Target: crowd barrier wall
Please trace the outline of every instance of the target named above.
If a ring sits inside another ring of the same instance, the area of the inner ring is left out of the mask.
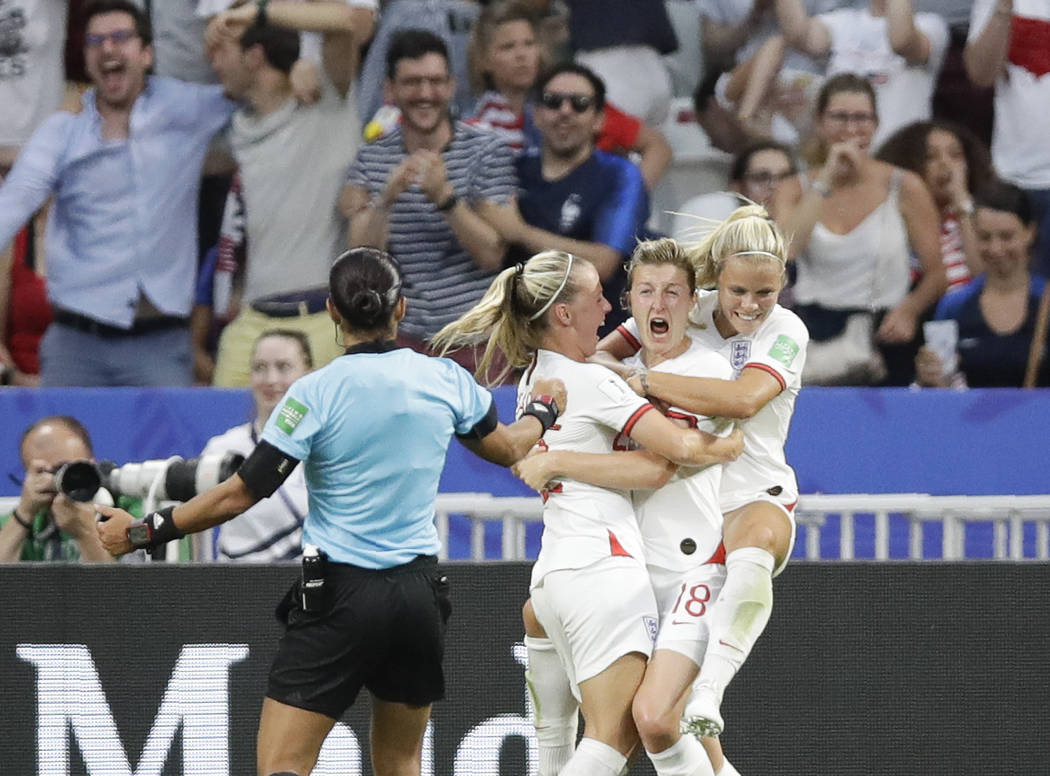
[[[1046,736],[1047,656],[1050,652],[1050,576],[1032,564],[798,564],[792,565],[776,582],[776,607],[768,628],[725,698],[724,749],[741,773],[810,776],[1045,774],[1050,757],[1050,736]],[[297,574],[295,566],[21,566],[0,567],[0,689],[0,772],[22,776],[253,776],[255,734],[267,673],[280,632],[272,609]],[[523,675],[520,611],[528,587],[528,564],[452,564],[445,567],[452,581],[453,613],[446,647],[447,699],[436,705],[424,757],[425,776],[529,776],[535,772],[535,754]],[[363,695],[330,736],[314,776],[366,776],[368,703]],[[653,775],[645,758],[632,767],[632,776]]]
[[[997,389],[958,391],[941,390],[810,388],[800,394],[787,447],[788,460],[796,469],[802,493],[926,493],[934,495],[1020,495],[1047,493],[1046,440],[1050,422],[1050,391]],[[22,469],[17,450],[19,434],[34,420],[51,413],[73,414],[84,422],[93,436],[97,457],[123,463],[179,455],[196,456],[208,438],[248,419],[252,405],[247,391],[214,389],[10,389],[0,391],[0,414],[8,431],[0,448],[0,496],[16,496]],[[440,486],[442,492],[483,492],[503,496],[535,495],[505,469],[482,462],[453,441]],[[450,556],[469,557],[469,525],[461,520],[450,527]],[[503,421],[513,417],[514,388],[506,387],[494,391]],[[540,526],[531,526],[526,539],[531,555],[535,552]],[[485,540],[498,558],[498,526]],[[973,544],[991,546],[981,536]],[[382,411],[381,397],[376,397],[376,411]]]

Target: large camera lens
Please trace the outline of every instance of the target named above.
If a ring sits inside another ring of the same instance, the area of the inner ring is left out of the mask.
[[[79,502],[90,502],[101,485],[101,474],[93,462],[85,460],[80,460],[62,464],[54,473],[56,488],[73,500]]]

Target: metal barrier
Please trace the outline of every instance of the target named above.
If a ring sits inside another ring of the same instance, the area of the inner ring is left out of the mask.
[[[874,522],[874,560],[891,560],[891,526],[902,519],[907,524],[907,553],[898,559],[966,560],[965,533],[967,524],[989,524],[992,529],[992,558],[998,560],[1050,560],[1050,495],[1014,496],[935,496],[924,494],[802,494],[796,512],[802,556],[807,560],[852,560],[857,558],[857,517],[871,515]],[[537,497],[499,497],[485,493],[443,493],[436,498],[436,522],[442,542],[442,559],[448,559],[450,517],[459,514],[470,520],[470,560],[485,561],[485,525],[501,524],[501,560],[527,560],[525,526],[542,520],[542,501]],[[837,517],[838,552],[830,555],[821,553],[823,531],[831,528],[832,517]],[[933,555],[925,546],[927,526],[940,526],[940,555]],[[1025,525],[1034,525],[1034,548],[1032,554],[1025,554]],[[17,503],[17,498],[0,498],[0,514],[7,514]],[[210,560],[203,541],[195,543],[195,555],[200,559]]]
[[[942,524],[940,560],[965,560],[965,526],[970,523],[987,523],[993,526],[993,558],[1000,560],[1050,560],[1050,495],[1024,496],[934,496],[926,494],[856,494],[840,495],[809,494],[801,496],[796,514],[805,560],[853,560],[856,556],[856,517],[871,514],[874,518],[874,560],[890,560],[891,518],[908,521],[908,560],[923,560],[930,556],[924,549],[925,527],[933,522]],[[542,520],[542,501],[537,497],[498,497],[482,493],[446,493],[437,497],[437,525],[447,554],[450,515],[463,515],[470,520],[471,560],[485,560],[484,536],[486,523],[499,522],[502,526],[502,560],[525,560],[525,523]],[[821,557],[822,532],[832,515],[838,515],[839,553],[831,557]],[[1035,555],[1026,557],[1024,550],[1024,528],[1027,523],[1035,525]]]

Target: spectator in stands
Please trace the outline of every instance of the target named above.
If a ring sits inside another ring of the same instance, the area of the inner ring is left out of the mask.
[[[36,421],[22,435],[18,450],[26,472],[18,504],[10,513],[0,516],[0,563],[23,561],[68,561],[107,562],[113,559],[103,547],[95,529],[95,510],[92,504],[75,501],[56,490],[54,472],[63,463],[78,460],[93,460],[93,452],[90,436],[82,424],[70,416],[49,416]]]
[[[192,380],[192,357],[188,325],[197,259],[196,205],[202,164],[210,139],[234,110],[218,88],[187,84],[147,74],[153,62],[149,21],[136,6],[124,0],[97,0],[86,9],[86,65],[95,87],[86,94],[81,114],[59,113],[44,122],[27,143],[0,190],[0,243],[5,245],[52,192],[60,193],[52,212],[47,241],[49,296],[56,316],[40,347],[42,385],[189,385]]]
[[[403,117],[396,131],[362,148],[351,167],[341,201],[342,212],[350,219],[350,245],[386,248],[399,260],[408,282],[409,309],[399,328],[399,344],[426,351],[425,340],[480,300],[494,272],[501,266],[506,247],[496,230],[478,214],[481,210],[505,204],[514,194],[515,182],[512,152],[498,135],[451,120],[448,107],[455,88],[444,41],[426,30],[410,29],[399,32],[389,43],[386,85],[388,95]],[[471,368],[473,360],[464,353],[465,364]]]
[[[796,146],[800,138],[809,135],[813,101],[825,69],[825,62],[795,49],[786,49],[777,22],[772,0],[701,0],[700,7],[705,68],[713,80],[714,96],[721,107],[739,116],[752,136],[770,138]],[[805,12],[815,15],[833,10],[837,4],[834,0],[804,0]],[[751,80],[769,86],[768,93],[753,88],[749,98],[745,100],[745,90]]]
[[[877,159],[916,173],[922,177],[938,208],[940,216],[941,252],[950,291],[964,286],[983,269],[977,249],[972,218],[974,208],[973,193],[987,185],[993,176],[989,154],[983,143],[967,128],[952,122],[937,119],[927,122],[919,122],[906,126],[890,137],[877,154]]]
[[[617,302],[617,309],[607,317],[602,332],[614,329],[626,316],[619,303],[627,280],[623,265],[648,219],[649,203],[640,172],[630,161],[595,149],[595,136],[601,124],[605,97],[604,82],[588,68],[572,63],[557,66],[542,77],[538,85],[541,96],[534,116],[543,139],[541,147],[518,158],[519,193],[517,202],[490,213],[502,237],[516,248],[511,257],[517,259],[548,249],[560,250],[588,259],[599,272],[606,298]]]
[[[801,0],[775,0],[777,17],[787,44],[813,57],[827,58],[826,74],[830,77],[842,73],[857,73],[866,77],[875,89],[880,109],[880,122],[872,142],[875,148],[898,128],[912,122],[931,118],[932,96],[948,45],[948,27],[941,16],[931,13],[914,13],[911,0],[871,0],[867,8],[844,7],[816,16],[809,16]],[[763,84],[752,84],[751,88],[764,89]]]
[[[8,252],[0,252],[0,386],[36,386],[39,382],[39,344],[52,320],[51,308],[47,299],[46,282],[42,274],[36,271],[35,262],[42,257],[42,252],[34,250],[37,243],[37,218],[29,226],[19,232]]]
[[[306,482],[302,467],[297,467],[277,490],[274,498],[262,500],[232,521],[223,524],[219,531],[217,553],[219,560],[243,562],[267,562],[296,559],[301,553],[302,525],[308,509]],[[236,453],[247,457],[258,443],[263,427],[291,384],[312,370],[313,364],[309,340],[302,332],[284,329],[273,329],[264,332],[256,341],[251,358],[251,388],[256,416],[249,422],[236,426],[209,440],[202,451],[201,456]]]
[[[994,127],[991,152],[999,176],[1026,190],[1038,228],[1034,266],[1038,272],[1050,277],[1050,143],[1047,139],[1044,108],[1050,103],[1050,71],[1047,66],[1047,54],[1050,38],[1050,0],[976,0],[973,5],[968,38],[964,52],[965,69],[974,84],[981,87],[994,86]]]
[[[531,98],[540,70],[541,59],[535,20],[530,5],[520,0],[500,0],[486,7],[481,13],[472,33],[470,51],[472,84],[479,97],[473,114],[468,123],[495,131],[502,135],[515,151],[538,146],[541,138],[533,120],[534,103]],[[672,151],[661,133],[635,117],[619,110],[607,102],[596,143],[599,150],[626,155],[637,154],[639,167],[648,190],[652,190],[670,164]]]
[[[788,147],[770,140],[761,140],[751,144],[734,157],[730,170],[728,185],[729,191],[700,194],[690,199],[677,208],[671,234],[678,242],[696,240],[698,232],[704,230],[706,221],[723,221],[741,205],[741,196],[768,208],[780,186],[784,184],[797,185],[798,168],[792,152]]]
[[[446,47],[449,71],[453,79],[453,89],[448,101],[453,118],[460,119],[468,116],[474,101],[469,87],[468,44],[471,30],[480,11],[479,4],[473,0],[391,0],[385,3],[374,40],[369,47],[363,66],[357,98],[360,114],[366,121],[374,117],[383,105],[391,101],[384,88],[390,50],[400,33],[406,29],[424,29],[432,32],[442,39]]]
[[[871,324],[886,368],[885,384],[905,385],[911,382],[918,320],[944,292],[945,277],[940,255],[937,210],[919,175],[875,160],[868,154],[878,122],[874,90],[867,78],[852,74],[841,74],[826,81],[818,97],[816,127],[820,158],[808,172],[808,186],[779,188],[773,203],[787,234],[793,235],[789,259],[796,260],[795,311],[808,326],[812,341],[806,368],[820,355],[820,342],[831,342],[844,333],[852,320]],[[915,253],[924,273],[914,288],[910,288],[910,254]],[[879,369],[874,364],[865,381],[874,380]],[[870,332],[863,332],[871,356]]]
[[[663,0],[566,0],[569,11],[570,43],[577,61],[599,75],[606,84],[609,100],[625,111],[654,126],[660,126],[668,116],[672,94],[671,77],[662,56],[677,51],[678,41]]]
[[[343,353],[333,337],[325,307],[327,274],[345,239],[345,223],[335,207],[346,171],[356,152],[361,132],[352,90],[357,49],[370,38],[375,16],[371,1],[355,8],[336,0],[311,2],[274,2],[266,5],[248,4],[216,16],[209,25],[212,61],[228,97],[247,100],[247,106],[236,113],[231,129],[231,144],[237,164],[245,215],[246,261],[241,311],[224,330],[219,343],[213,382],[222,387],[248,384],[251,349],[262,331],[277,327],[306,332],[320,366]],[[305,106],[293,96],[289,74],[299,55],[299,33],[304,30],[322,31],[326,41],[320,101]]]
[[[21,148],[43,121],[62,105],[65,85],[63,54],[67,23],[67,4],[63,2],[40,2],[32,5],[0,7],[0,25],[5,37],[4,53],[0,53],[0,105],[9,106],[0,112],[0,181],[8,174]],[[39,340],[51,319],[43,277],[34,271],[35,259],[43,253],[35,250],[38,236],[43,234],[45,215],[41,212],[32,217],[30,223],[12,241],[0,242],[0,385],[35,385],[38,380],[39,365],[37,355]]]
[[[1024,192],[1013,185],[998,183],[978,192],[975,198],[974,226],[979,257],[985,269],[968,285],[945,296],[938,305],[934,320],[957,322],[957,368],[953,370],[950,357],[945,360],[931,347],[922,347],[916,359],[916,381],[921,385],[931,387],[1021,387],[1032,355],[1033,342],[1037,342],[1035,385],[1050,386],[1050,360],[1046,356],[1046,318],[1040,319],[1039,310],[1048,303],[1045,279],[1029,270],[1036,229],[1031,207]]]

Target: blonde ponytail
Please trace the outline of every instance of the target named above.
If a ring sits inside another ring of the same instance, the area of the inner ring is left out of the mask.
[[[496,277],[478,304],[458,319],[442,328],[431,340],[432,346],[442,354],[461,347],[486,342],[485,350],[476,372],[478,379],[492,384],[502,381],[513,368],[520,368],[527,365],[549,327],[548,316],[550,307],[556,302],[569,302],[576,295],[576,288],[572,278],[574,268],[588,262],[563,251],[545,251],[531,257],[527,262],[502,271]],[[487,380],[497,350],[503,353],[506,364],[494,379]]]

